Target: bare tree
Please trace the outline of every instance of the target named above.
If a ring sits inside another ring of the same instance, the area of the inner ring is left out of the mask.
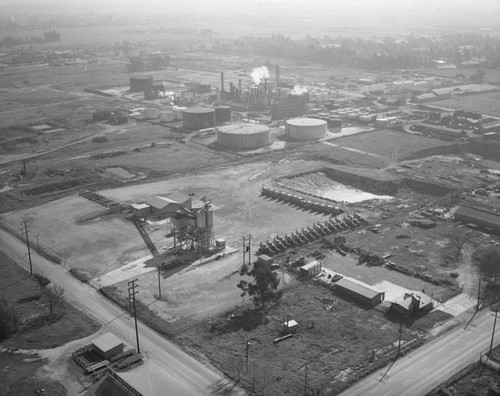
[[[449,262],[458,263],[463,255],[463,250],[466,244],[470,242],[471,238],[470,233],[464,231],[459,229],[453,229],[448,235],[448,242],[446,247],[445,247],[442,255],[445,262],[452,264]]]
[[[49,304],[49,315],[53,315],[55,308],[59,305],[62,300],[64,293],[64,289],[51,283],[42,289],[48,300]]]

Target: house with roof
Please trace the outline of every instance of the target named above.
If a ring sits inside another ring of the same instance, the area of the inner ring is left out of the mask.
[[[391,303],[391,311],[404,316],[405,317],[409,317],[424,314],[432,310],[433,306],[432,298],[425,294],[420,292],[408,292],[410,293],[405,293],[402,297],[397,299]]]

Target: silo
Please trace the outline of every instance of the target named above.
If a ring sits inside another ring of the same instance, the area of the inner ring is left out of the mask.
[[[189,130],[197,130],[215,127],[215,108],[196,107],[184,109],[182,117],[183,117],[183,128]]]
[[[267,126],[259,124],[231,124],[218,127],[217,141],[221,146],[232,149],[238,149],[242,150],[247,149],[255,149],[263,147],[271,143],[270,136],[270,130]]]
[[[229,122],[231,121],[231,107],[229,106],[219,106],[215,108],[215,112],[216,124],[218,125],[222,123]]]
[[[133,92],[138,92],[145,91],[151,88],[153,88],[154,82],[153,76],[149,76],[145,75],[146,76],[140,76],[130,77],[130,91]]]
[[[311,118],[298,118],[286,121],[286,136],[291,139],[302,140],[313,140],[322,138],[326,136],[327,128],[327,121]]]

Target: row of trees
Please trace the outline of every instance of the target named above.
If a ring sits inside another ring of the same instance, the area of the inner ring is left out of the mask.
[[[60,34],[53,30],[51,31],[45,31],[42,36],[26,37],[21,37],[7,36],[3,38],[0,42],[0,48],[10,47],[12,46],[30,44],[34,44],[48,42],[59,42],[61,39]]]
[[[230,42],[218,43],[217,49],[256,54],[264,56],[284,58],[299,61],[308,61],[333,66],[342,66],[363,68],[371,70],[383,70],[413,68],[432,66],[432,60],[443,59],[456,65],[474,58],[486,58],[487,66],[494,67],[500,66],[500,39],[491,37],[471,34],[444,34],[441,38],[437,39],[421,36],[409,36],[403,40],[389,37],[382,39],[375,38],[367,39],[345,37],[341,36],[336,38],[326,36],[322,38],[307,36],[303,39],[294,40],[281,34],[274,34],[269,37],[244,37]]]

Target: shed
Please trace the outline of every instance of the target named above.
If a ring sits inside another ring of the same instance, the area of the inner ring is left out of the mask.
[[[322,267],[320,262],[316,260],[313,261],[308,263],[300,267],[300,272],[302,276],[316,276],[320,274],[321,272]]]
[[[334,288],[335,292],[346,295],[353,298],[362,303],[373,306],[377,305],[383,301],[385,297],[385,292],[381,292],[377,290],[370,285],[364,283],[352,278],[343,277],[335,283]]]
[[[420,314],[425,313],[431,310],[433,306],[432,298],[427,295],[423,293],[417,292],[412,292],[410,293],[405,293],[402,297],[397,299],[391,303],[391,310],[395,312],[403,315],[407,317]]]
[[[500,215],[481,209],[463,205],[458,208],[455,212],[454,217],[455,221],[459,221],[465,224],[471,223],[482,227],[491,229],[495,234],[500,235]]]
[[[144,203],[136,203],[131,205],[133,217],[139,218],[146,217],[150,214],[151,210],[151,208],[148,204]]]
[[[92,342],[92,350],[99,356],[104,359],[108,359],[114,356],[123,352],[124,348],[123,341],[111,333],[106,333],[98,338]]]
[[[282,323],[283,328],[283,332],[284,331],[288,333],[294,333],[296,332],[298,328],[298,324],[295,320],[291,319],[288,320]]]
[[[160,214],[173,215],[179,210],[181,206],[191,209],[192,207],[192,198],[181,193],[176,192],[165,196],[155,196],[151,198],[146,202],[151,208],[151,214],[156,215]]]
[[[270,265],[272,265],[274,261],[272,257],[268,256],[269,255],[261,254],[263,255],[258,255],[257,260],[258,262]]]

